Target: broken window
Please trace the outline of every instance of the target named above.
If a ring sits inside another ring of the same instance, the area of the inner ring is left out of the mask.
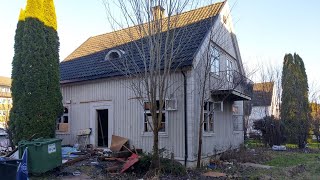
[[[144,132],[152,132],[153,126],[152,116],[150,110],[151,104],[149,102],[145,102],[144,105]],[[161,101],[157,100],[157,117],[160,117],[160,114],[162,118],[161,120],[161,124],[159,130],[159,132],[166,132],[166,114],[165,101],[162,110],[161,112],[160,110],[160,102]]]
[[[214,131],[214,103],[212,102],[205,102],[204,105],[204,122],[203,124],[204,132],[209,132],[213,133]]]
[[[63,115],[59,118],[57,120],[57,124],[56,131],[59,132],[65,133],[69,132],[69,107],[65,106],[63,111]]]

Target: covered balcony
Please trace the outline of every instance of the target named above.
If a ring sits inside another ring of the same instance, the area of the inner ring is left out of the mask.
[[[233,70],[228,70],[230,71],[225,71],[215,72],[210,74],[209,85],[212,97],[217,100],[219,101],[226,100],[234,101],[251,100],[251,98],[253,91],[253,82],[245,76],[238,72]]]

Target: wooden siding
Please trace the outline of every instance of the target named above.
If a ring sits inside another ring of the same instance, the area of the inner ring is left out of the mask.
[[[113,130],[112,134],[129,138],[131,144],[148,152],[152,151],[153,137],[150,133],[143,133],[143,128],[144,112],[142,106],[136,98],[132,90],[128,88],[130,85],[130,80],[126,79],[104,79],[106,80],[89,81],[81,83],[65,85],[62,85],[63,100],[65,104],[70,102],[70,132],[71,133],[57,136],[63,138],[63,144],[72,144],[76,142],[76,133],[81,129],[90,128],[90,122],[94,120],[90,114],[92,104],[107,102],[111,102],[113,109]],[[177,101],[177,110],[173,111],[168,111],[168,127],[167,135],[160,135],[160,147],[168,150],[174,153],[177,159],[184,159],[184,124],[183,77],[181,73],[175,73],[170,79],[173,85],[170,89],[168,95],[172,94]]]

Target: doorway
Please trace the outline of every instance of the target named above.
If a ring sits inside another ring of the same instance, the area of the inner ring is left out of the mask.
[[[108,109],[104,109],[100,110],[97,110],[97,120],[98,142],[98,146],[103,147],[107,147],[108,145],[108,119],[108,113],[109,115]]]

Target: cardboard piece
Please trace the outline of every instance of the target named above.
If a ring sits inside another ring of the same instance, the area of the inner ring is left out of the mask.
[[[113,152],[117,152],[121,150],[122,146],[128,142],[128,140],[129,139],[118,136],[112,135],[112,137],[110,149]]]
[[[68,132],[68,125],[70,124],[66,123],[58,123],[58,127],[59,125],[58,130],[60,132]]]

